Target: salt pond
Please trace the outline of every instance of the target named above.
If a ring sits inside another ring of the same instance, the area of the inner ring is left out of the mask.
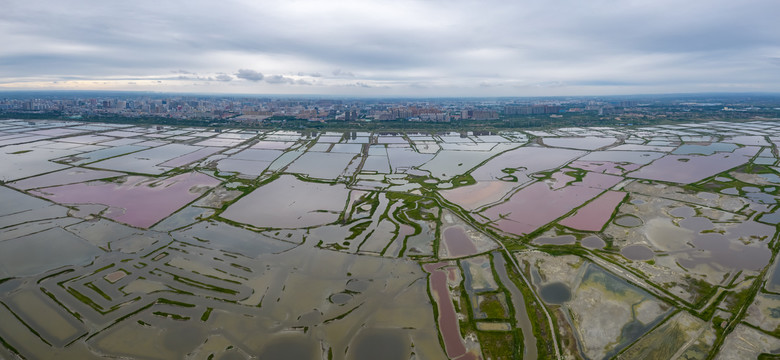
[[[266,227],[279,228],[301,228],[327,224],[336,221],[344,209],[349,190],[344,185],[332,185],[299,181],[295,176],[285,175],[259,188],[241,199],[226,210],[221,216],[230,220],[262,228]]]
[[[110,209],[104,216],[120,222],[139,227],[147,228],[168,216],[183,206],[197,198],[211,187],[216,186],[219,182],[210,176],[195,172],[160,180],[138,176],[128,177],[120,182],[97,182],[83,183],[38,189],[33,193],[56,202],[67,204],[87,204],[94,203],[108,205]]]
[[[723,354],[751,359],[777,348],[780,274],[772,252],[777,246],[779,168],[772,147],[780,138],[774,121],[719,122],[632,127],[575,127],[537,131],[384,134],[365,132],[308,132],[132,126],[37,121],[0,121],[0,338],[0,357],[51,358],[270,358],[353,359],[602,358],[639,356],[705,358]]]

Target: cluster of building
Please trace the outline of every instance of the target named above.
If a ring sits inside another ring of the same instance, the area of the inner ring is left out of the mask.
[[[690,103],[645,99],[641,102],[635,99],[615,98],[596,99],[592,98],[522,99],[507,98],[499,99],[454,98],[446,99],[342,99],[279,97],[249,97],[176,95],[131,93],[20,93],[0,95],[0,113],[32,113],[55,114],[74,118],[87,117],[163,117],[177,119],[231,120],[248,124],[296,119],[321,122],[340,121],[390,121],[449,122],[455,120],[468,120],[485,121],[524,116],[540,116],[559,117],[567,113],[583,113],[597,115],[614,115],[651,112],[660,108],[677,107],[691,107]],[[713,103],[717,110],[723,109],[723,103]]]

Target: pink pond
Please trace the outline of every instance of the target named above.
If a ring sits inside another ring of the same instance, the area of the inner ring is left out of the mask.
[[[429,278],[429,286],[438,309],[438,319],[439,329],[444,342],[446,352],[449,358],[457,358],[466,354],[466,348],[460,334],[459,324],[454,306],[450,297],[450,293],[447,284],[447,279],[448,273],[447,268],[442,266],[447,262],[432,264],[424,264],[423,269],[431,274]]]
[[[109,210],[102,216],[130,225],[143,228],[148,228],[199,197],[210,188],[218,185],[220,181],[202,173],[192,172],[161,180],[139,176],[129,176],[124,183],[115,183],[98,181],[47,188],[30,192],[36,195],[64,204],[101,204],[109,206]]]
[[[566,218],[558,223],[562,225],[578,230],[587,231],[600,231],[610,218],[616,207],[625,197],[625,192],[607,191],[607,192],[581,208],[573,215]]]
[[[478,253],[476,247],[466,234],[465,229],[461,226],[455,225],[457,226],[450,226],[443,231],[443,240],[448,252],[449,257],[460,257],[473,255]]]
[[[520,235],[528,234],[562,216],[602,193],[607,188],[620,181],[621,177],[595,173],[587,173],[582,182],[578,182],[559,189],[554,189],[544,182],[538,182],[530,185],[520,190],[511,196],[508,201],[489,208],[482,212],[482,215],[491,220],[499,230]]]
[[[735,150],[731,153],[717,153],[707,156],[679,155],[667,155],[636,171],[628,175],[629,177],[680,183],[693,183],[746,163],[758,152],[760,148],[747,146]]]
[[[631,163],[621,164],[605,161],[579,161],[579,160],[572,163],[568,166],[593,172],[617,175],[621,175],[625,172],[632,171],[638,169],[640,165]]]
[[[467,210],[474,210],[500,200],[515,188],[531,181],[527,174],[558,168],[570,161],[585,154],[585,152],[576,150],[535,147],[520,147],[497,156],[469,174],[477,181],[477,184],[449,190],[443,190],[439,193],[449,201],[458,205]],[[498,180],[509,175],[504,169],[517,169],[511,174],[516,177],[517,181],[504,181]],[[564,174],[560,174],[562,179]]]
[[[551,181],[548,181],[548,185],[550,186],[552,190],[556,190],[567,186],[567,184],[576,180],[575,178],[562,172],[556,172],[551,175]]]
[[[498,181],[481,181],[476,184],[469,186],[464,186],[449,190],[442,190],[438,192],[447,200],[469,211],[477,209],[481,207],[498,201],[513,189],[518,186],[519,183],[496,180]]]
[[[601,189],[605,190],[614,186],[624,179],[619,176],[597,173],[587,173],[580,183],[575,183],[575,185]]]

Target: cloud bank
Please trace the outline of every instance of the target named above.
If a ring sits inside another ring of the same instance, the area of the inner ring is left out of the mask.
[[[36,1],[6,0],[0,13],[0,32],[3,42],[0,54],[0,89],[49,89],[54,88],[174,91],[363,95],[477,96],[567,95],[731,91],[780,91],[780,32],[776,23],[780,2],[773,0],[692,0],[684,2],[623,0],[528,0],[524,2],[443,0],[285,1],[156,1],[112,2],[40,0]]]

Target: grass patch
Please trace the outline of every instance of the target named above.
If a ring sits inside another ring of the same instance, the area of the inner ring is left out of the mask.
[[[501,300],[503,293],[489,293],[485,294],[480,294],[481,297],[479,305],[479,311],[485,314],[487,319],[506,319],[508,315],[507,311]]]
[[[478,331],[477,335],[481,348],[483,354],[483,358],[488,359],[518,359],[522,357],[522,353],[519,351],[519,347],[517,343],[517,335],[513,332],[492,332]]]
[[[208,307],[204,313],[202,315],[200,319],[205,322],[206,321],[209,319],[210,315],[214,308]]]

